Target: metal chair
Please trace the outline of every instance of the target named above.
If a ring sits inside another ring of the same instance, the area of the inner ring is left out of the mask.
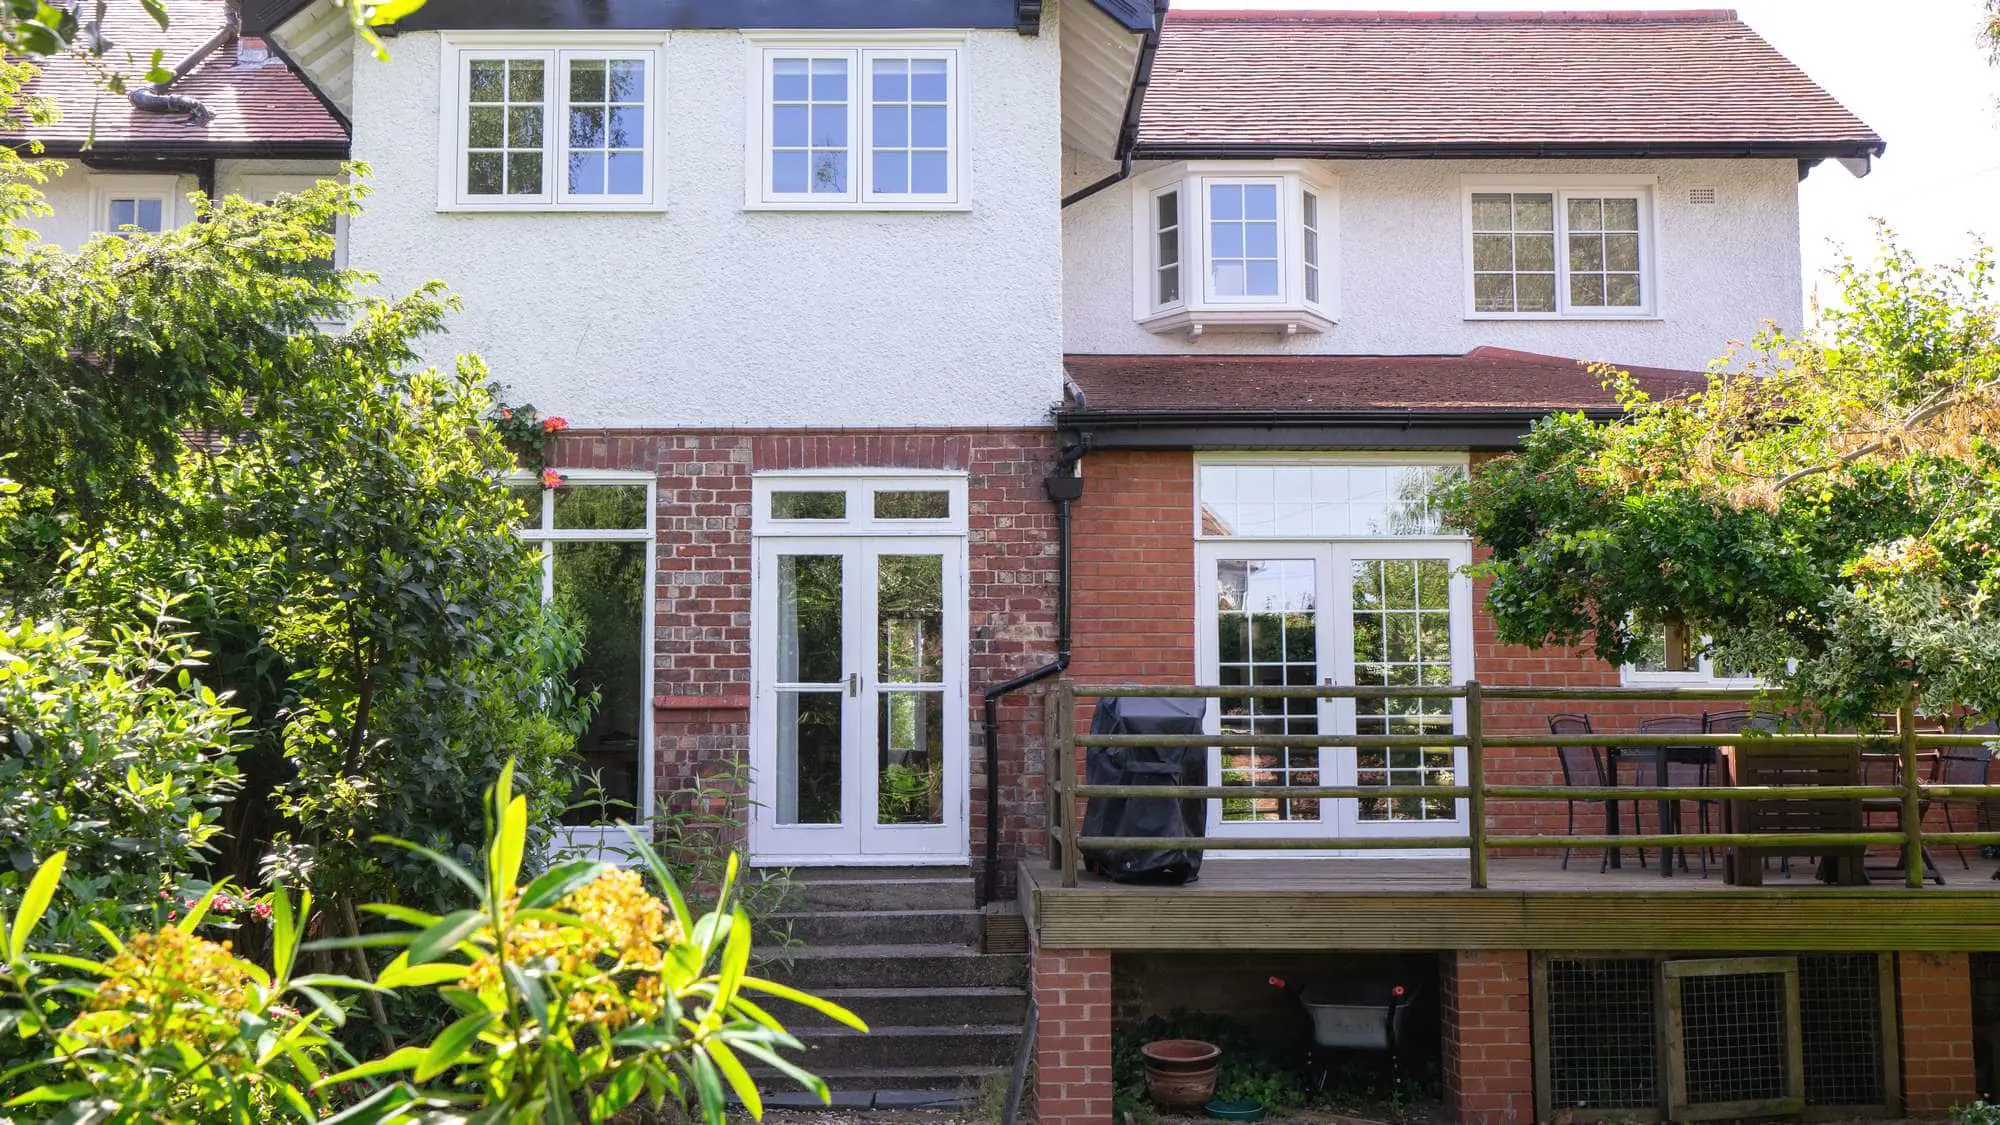
[[[1657,784],[1661,762],[1665,759],[1667,786],[1672,787],[1704,786],[1709,783],[1713,752],[1696,760],[1675,757],[1664,747],[1628,748],[1620,752],[1620,758],[1631,758],[1644,772],[1644,785]],[[1637,725],[1638,734],[1697,734],[1705,732],[1705,716],[1669,715],[1641,720]],[[1720,806],[1718,801],[1698,798],[1695,802],[1699,830],[1706,835],[1710,830],[1710,806]],[[1702,876],[1707,877],[1710,848],[1698,848]],[[1675,826],[1679,823],[1681,802],[1672,802],[1669,810]],[[1677,849],[1681,871],[1689,870],[1685,847]],[[1668,826],[1662,823],[1661,831],[1666,833]]]
[[[1933,772],[1932,783],[1946,786],[1987,784],[1994,751],[1989,747],[1955,748],[1939,756]],[[1939,797],[1933,799],[1942,807],[1947,833],[1957,831],[1952,815],[1952,805],[1968,798]],[[1954,842],[1953,846],[1965,870],[1971,869],[1963,846]]]
[[[1606,772],[1604,760],[1597,747],[1585,746],[1561,746],[1557,748],[1564,785],[1570,787],[1603,787],[1614,783]],[[1551,735],[1586,735],[1594,733],[1589,716],[1580,714],[1556,714],[1547,718]],[[1576,836],[1576,799],[1568,799],[1566,804],[1568,822],[1567,835]],[[1607,848],[1601,861],[1600,872],[1608,870],[1614,849]],[[1566,871],[1572,849],[1563,848],[1562,866]],[[1615,823],[1617,801],[1606,802]],[[1635,809],[1634,830],[1638,828]],[[1641,865],[1644,866],[1644,855],[1641,849]]]

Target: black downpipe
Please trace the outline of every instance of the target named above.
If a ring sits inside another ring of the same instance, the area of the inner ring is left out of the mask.
[[[1082,495],[1082,480],[1075,470],[1087,447],[1081,442],[1063,447],[1056,466],[1045,480],[1045,490],[1056,508],[1058,530],[1057,651],[1052,661],[987,689],[983,698],[983,723],[986,771],[986,847],[982,905],[994,901],[999,869],[1000,804],[999,791],[999,706],[1003,697],[1067,671],[1071,661],[1071,503]]]
[[[1132,174],[1133,164],[1132,156],[1128,153],[1122,158],[1120,170],[1063,197],[1061,201],[1061,208],[1065,209],[1125,180]]]

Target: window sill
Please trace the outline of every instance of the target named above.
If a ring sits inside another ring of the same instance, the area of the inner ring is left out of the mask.
[[[514,204],[502,203],[450,203],[440,203],[436,209],[438,213],[525,214],[659,214],[666,210],[665,203],[629,202],[594,204],[568,203],[553,204],[547,203]]]
[[[1511,321],[1552,322],[1582,321],[1589,322],[1662,322],[1665,318],[1655,313],[1633,313],[1629,314],[1607,313],[1475,313],[1464,314],[1464,320],[1468,322]]]
[[[770,202],[758,200],[746,202],[742,209],[746,212],[899,212],[914,213],[937,212],[968,212],[973,208],[966,202],[871,201],[867,202],[833,201],[829,202],[801,201]]]
[[[1267,333],[1283,337],[1306,333],[1319,334],[1333,330],[1338,325],[1336,321],[1322,313],[1301,307],[1258,309],[1232,308],[1187,308],[1172,310],[1140,319],[1139,325],[1154,334],[1185,334],[1189,340],[1196,340],[1211,332],[1248,333]]]

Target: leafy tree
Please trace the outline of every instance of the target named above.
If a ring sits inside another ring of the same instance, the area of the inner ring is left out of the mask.
[[[1844,295],[1812,336],[1766,331],[1738,370],[1714,374],[1701,392],[1659,403],[1617,377],[1628,418],[1605,424],[1566,414],[1537,425],[1518,454],[1492,464],[1443,498],[1454,522],[1492,549],[1478,570],[1493,581],[1488,598],[1502,641],[1534,645],[1587,643],[1605,661],[1628,663],[1663,624],[1683,625],[1729,667],[1762,676],[1845,722],[1893,709],[1912,687],[1938,712],[1962,705],[1989,714],[2000,711],[2000,447],[2000,356],[1992,256],[1983,247],[1963,262],[1934,270],[1918,264],[1886,231],[1879,264],[1845,263],[1839,272]]]

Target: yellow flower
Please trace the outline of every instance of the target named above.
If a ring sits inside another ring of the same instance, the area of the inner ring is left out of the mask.
[[[165,1042],[180,1042],[207,1051],[236,1037],[240,1027],[239,1014],[255,1008],[257,979],[255,967],[233,955],[228,942],[215,943],[170,927],[154,933],[136,935],[106,965],[107,975],[85,1003],[85,1014],[73,1023],[68,1032],[86,1043],[126,1050],[147,1048]]]
[[[636,1019],[650,1019],[659,1012],[662,987],[657,972],[664,959],[663,946],[679,939],[679,931],[663,903],[648,891],[641,877],[634,872],[614,868],[572,892],[557,904],[558,911],[574,916],[581,925],[556,924],[542,919],[514,920],[508,928],[504,949],[487,948],[471,962],[461,986],[491,996],[503,989],[502,964],[539,965],[569,1020],[619,1027]],[[518,908],[518,897],[506,907],[510,917]],[[494,942],[490,932],[483,935],[488,946]]]

